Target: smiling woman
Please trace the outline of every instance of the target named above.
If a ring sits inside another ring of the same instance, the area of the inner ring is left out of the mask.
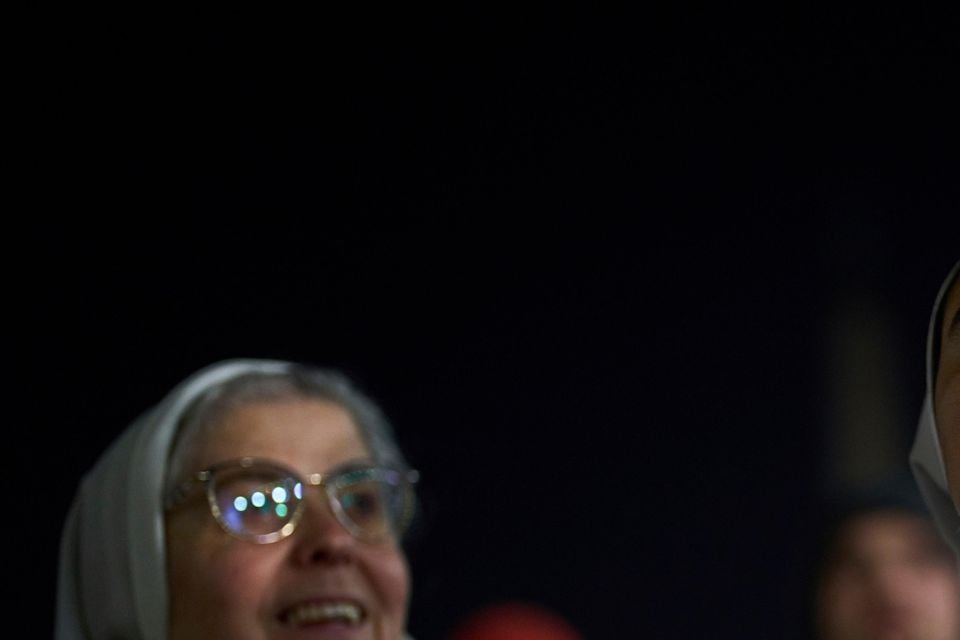
[[[125,432],[86,475],[70,513],[62,540],[56,628],[58,640],[122,638],[184,640],[192,638],[270,639],[303,637],[387,640],[403,639],[410,591],[409,569],[400,542],[414,508],[415,472],[408,468],[379,409],[339,374],[285,362],[241,360],[215,364],[187,379]]]

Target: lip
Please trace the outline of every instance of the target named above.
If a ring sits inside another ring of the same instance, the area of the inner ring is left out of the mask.
[[[331,638],[352,637],[356,631],[362,629],[369,623],[370,617],[369,607],[360,599],[350,595],[324,594],[297,598],[284,603],[277,611],[274,618],[282,628],[289,631],[324,631],[329,633]],[[291,615],[301,615],[313,609],[315,611],[321,608],[332,610],[346,608],[359,611],[360,618],[356,621],[342,620],[308,620],[297,622],[291,621]]]

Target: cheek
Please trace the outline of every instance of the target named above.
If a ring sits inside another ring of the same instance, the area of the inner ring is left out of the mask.
[[[400,550],[395,548],[373,549],[368,551],[365,563],[369,569],[368,571],[386,617],[395,622],[401,630],[405,623],[410,590],[410,581],[409,568],[405,558]]]
[[[955,574],[948,572],[942,572],[927,578],[925,585],[926,589],[923,596],[918,598],[918,602],[927,607],[928,615],[933,616],[940,620],[950,620],[960,632],[960,609],[957,605],[960,600],[960,578]]]
[[[217,531],[192,537],[178,536],[171,530],[172,536],[168,545],[168,567],[170,602],[170,639],[215,638],[253,639],[263,637],[265,631],[263,613],[266,609],[264,599],[269,592],[273,573],[269,554],[261,553],[263,549],[239,543]]]

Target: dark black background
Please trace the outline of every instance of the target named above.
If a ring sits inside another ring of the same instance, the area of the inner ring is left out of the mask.
[[[122,427],[183,377],[215,359],[238,356],[291,358],[344,369],[382,403],[423,480],[424,511],[410,548],[416,580],[410,627],[418,639],[441,638],[464,614],[495,598],[527,598],[558,609],[590,637],[789,637],[800,625],[799,582],[824,477],[827,336],[838,303],[863,297],[880,305],[895,328],[904,452],[922,392],[922,351],[927,314],[940,281],[958,255],[955,32],[947,15],[930,5],[862,10],[843,7],[572,9],[480,6],[456,9],[332,10],[314,15],[86,13],[42,17],[18,53],[15,131],[20,142],[11,180],[24,188],[6,243],[21,422],[10,430],[15,456],[41,483],[44,506],[24,569],[38,620],[51,616],[58,530],[78,478]]]

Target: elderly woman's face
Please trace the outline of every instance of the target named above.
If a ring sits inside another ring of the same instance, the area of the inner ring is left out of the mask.
[[[960,508],[960,315],[960,278],[957,278],[949,292],[945,303],[941,334],[941,349],[935,387],[934,405],[938,431],[945,459],[950,490],[955,504]]]
[[[397,543],[368,544],[356,539],[337,522],[320,488],[310,487],[304,493],[305,512],[291,536],[271,544],[256,544],[227,535],[214,520],[200,491],[187,502],[168,514],[166,523],[170,601],[170,640],[227,638],[234,640],[318,638],[399,640],[404,630],[409,588],[408,566]],[[336,404],[315,400],[246,403],[227,413],[220,426],[198,442],[189,470],[200,470],[215,463],[247,456],[273,459],[306,476],[354,460],[371,458],[350,416]],[[363,612],[359,625],[336,619],[299,624],[291,622],[298,607],[320,604],[334,611],[338,605],[359,606]]]

